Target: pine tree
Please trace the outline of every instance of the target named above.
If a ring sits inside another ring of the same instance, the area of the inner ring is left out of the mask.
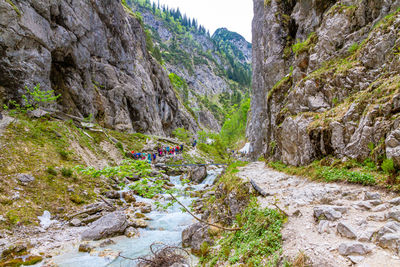
[[[186,27],[188,27],[188,19],[186,14],[184,14],[183,17],[182,24]]]
[[[197,26],[197,21],[194,17],[192,20],[192,27],[197,30],[198,24]]]
[[[152,53],[153,55],[159,63],[162,63],[162,56],[160,50],[158,46],[154,46],[153,53]]]

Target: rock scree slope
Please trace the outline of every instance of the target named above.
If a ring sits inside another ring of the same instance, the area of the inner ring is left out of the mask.
[[[31,88],[39,82],[44,90],[53,89],[56,94],[61,94],[57,106],[65,112],[82,117],[93,115],[100,124],[107,127],[125,131],[158,134],[169,134],[174,128],[181,127],[191,130],[197,130],[197,125],[195,121],[178,101],[168,77],[162,68],[147,52],[144,30],[139,20],[125,11],[120,1],[104,0],[63,1],[57,0],[0,1],[0,73],[0,98],[5,105],[9,99],[21,100],[25,85]]]

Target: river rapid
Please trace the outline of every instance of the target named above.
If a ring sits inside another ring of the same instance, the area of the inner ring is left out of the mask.
[[[135,196],[138,201],[152,204],[152,211],[146,215],[150,220],[147,228],[139,229],[139,237],[133,238],[129,238],[122,236],[112,238],[115,244],[100,248],[98,245],[105,240],[95,241],[90,243],[95,245],[96,249],[89,254],[81,252],[75,247],[63,252],[59,255],[52,258],[52,262],[61,267],[93,267],[110,266],[127,267],[136,266],[136,263],[130,260],[115,256],[119,253],[124,256],[130,258],[135,258],[148,255],[150,254],[150,245],[157,242],[160,242],[167,245],[180,246],[182,231],[187,227],[194,222],[194,218],[186,212],[182,212],[181,207],[177,202],[166,210],[157,209],[155,205],[155,200]],[[200,184],[196,185],[188,184],[183,185],[180,180],[180,176],[171,176],[169,181],[181,192],[185,192],[186,187],[190,186],[190,192],[202,190],[213,184],[215,180],[222,172],[223,168],[216,168],[218,169],[208,170],[207,178]],[[187,193],[176,195],[177,199],[187,207],[197,198],[190,197]],[[166,204],[170,196],[165,195],[158,200],[162,204]],[[40,264],[36,266],[44,266]]]

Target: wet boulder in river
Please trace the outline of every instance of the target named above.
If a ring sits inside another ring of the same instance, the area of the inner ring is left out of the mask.
[[[108,214],[104,216],[90,225],[89,228],[82,233],[81,236],[83,240],[99,240],[105,238],[119,235],[124,233],[125,230],[128,226],[127,216],[121,211],[117,211]]]
[[[199,167],[192,169],[190,173],[190,180],[194,182],[199,183],[203,182],[206,177],[207,177],[207,170],[205,166],[199,166]]]
[[[123,192],[122,195],[124,199],[127,203],[132,203],[136,202],[136,199],[132,191],[126,191],[128,192]]]
[[[191,248],[191,252],[196,255],[200,255],[199,254],[201,250],[201,246],[205,241],[209,244],[213,243],[210,237],[209,232],[209,228],[208,226],[201,223],[195,223],[183,230],[182,235],[182,246],[185,247],[189,247]]]

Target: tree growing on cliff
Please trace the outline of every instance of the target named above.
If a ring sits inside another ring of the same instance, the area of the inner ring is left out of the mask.
[[[7,105],[4,106],[4,109],[12,108],[16,110],[14,111],[20,112],[24,112],[36,109],[40,107],[45,107],[54,103],[61,95],[55,95],[54,90],[40,90],[40,83],[39,83],[32,89],[25,85],[25,94],[22,95],[22,105],[18,104],[16,100],[10,100]]]

